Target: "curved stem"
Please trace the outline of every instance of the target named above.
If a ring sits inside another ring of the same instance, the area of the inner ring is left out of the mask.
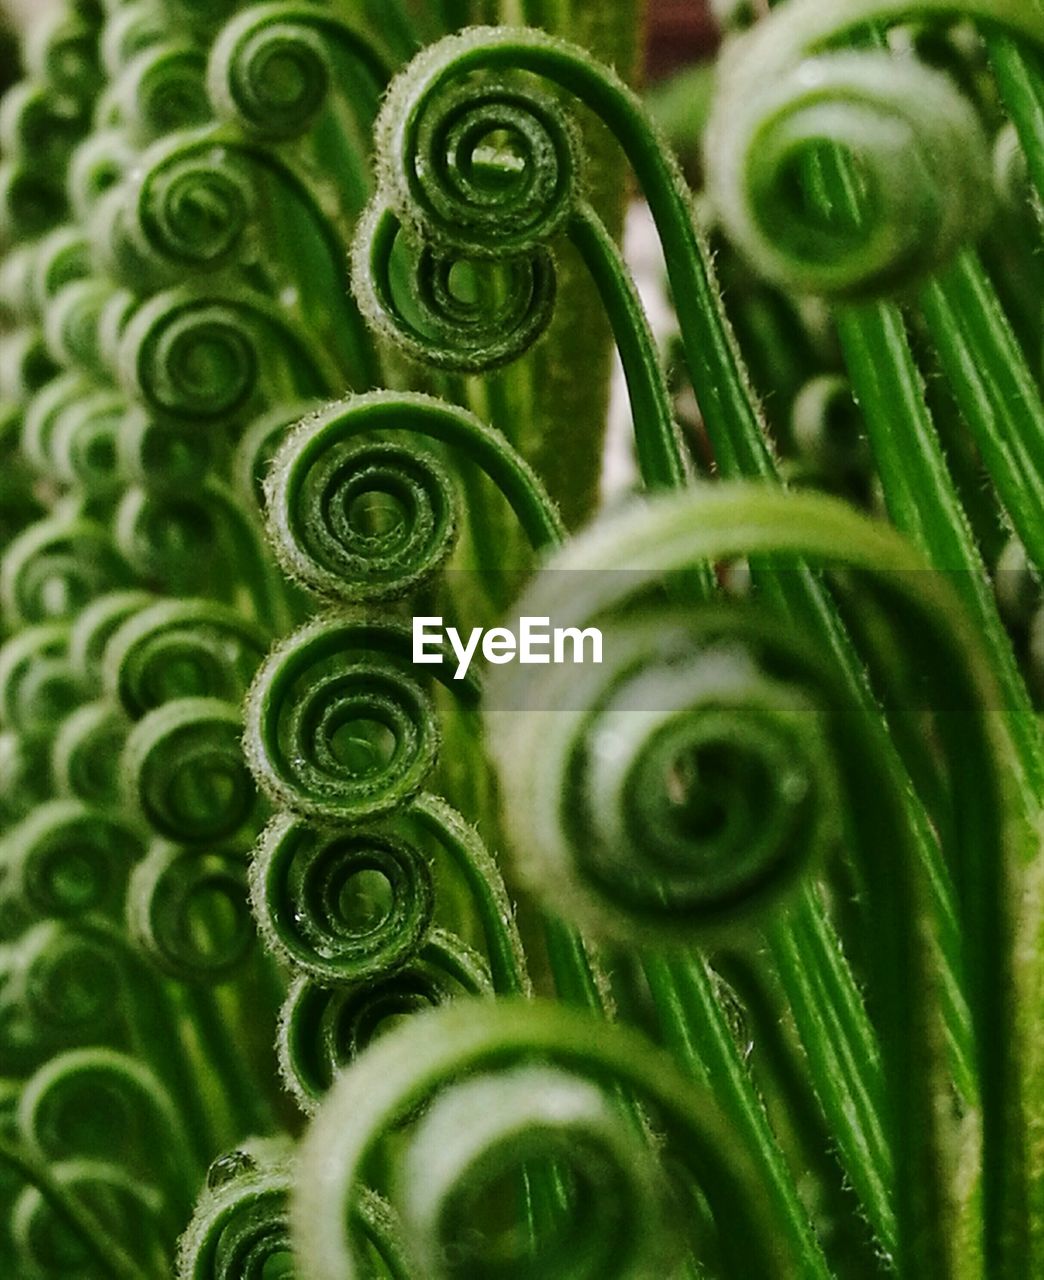
[[[674,416],[669,389],[643,306],[618,249],[593,209],[584,203],[569,221],[568,236],[582,257],[597,286],[619,350],[629,391],[639,464],[644,481],[650,489],[682,487],[691,477],[691,469]]]
[[[1019,135],[1031,179],[1039,199],[1044,205],[1044,86],[1039,53],[1021,50],[1016,41],[1004,34],[987,32],[986,42],[997,81],[1006,106]]]

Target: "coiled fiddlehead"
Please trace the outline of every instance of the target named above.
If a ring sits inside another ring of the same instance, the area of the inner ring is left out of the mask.
[[[324,11],[316,6],[290,3],[253,4],[224,27],[212,48],[208,81],[211,98],[218,116],[235,122],[249,134],[271,141],[286,141],[304,134],[326,102],[332,83],[342,87],[344,82],[334,74],[329,57],[338,48],[359,65],[375,90],[382,91],[391,76],[391,65],[370,34],[343,16]],[[362,95],[353,93],[348,100],[357,99]]]
[[[221,451],[221,443],[200,432],[193,424],[153,419],[141,407],[133,406],[124,411],[117,437],[117,449],[120,468],[128,481],[151,493],[171,496],[198,491],[212,472]]]
[[[4,994],[6,1004],[17,1010],[29,1046],[41,1059],[60,1049],[86,1045],[120,1043],[126,1035],[126,996],[127,982],[124,958],[119,948],[113,946],[113,931],[82,920],[72,921],[44,921],[32,927],[20,938],[11,955],[11,975]]]
[[[177,1213],[185,1184],[190,1185],[199,1177],[195,1159],[186,1148],[177,1109],[167,1090],[147,1066],[127,1054],[104,1048],[70,1050],[53,1058],[27,1081],[18,1101],[17,1122],[27,1148],[49,1163],[70,1159],[102,1159],[122,1164],[128,1172],[162,1188],[172,1201],[170,1208]],[[163,1133],[164,1142],[156,1144],[152,1135]]]
[[[40,333],[31,327],[6,336],[0,345],[0,391],[4,399],[19,404],[25,404],[51,380],[57,371]]]
[[[114,1162],[71,1159],[50,1167],[52,1179],[75,1203],[88,1205],[92,1225],[99,1224],[108,1240],[104,1260],[97,1260],[96,1250],[89,1248],[80,1231],[69,1231],[69,1224],[37,1186],[27,1186],[12,1210],[12,1227],[19,1264],[31,1273],[50,1275],[79,1275],[85,1280],[104,1280],[112,1274],[110,1256],[118,1244],[123,1274],[138,1280],[146,1273],[135,1257],[145,1253],[149,1269],[162,1260],[162,1246],[157,1236],[156,1222],[161,1200],[156,1189],[133,1178]],[[137,1229],[132,1234],[127,1228],[133,1223]]]
[[[252,905],[266,945],[289,964],[320,981],[362,984],[390,974],[408,964],[420,951],[430,932],[435,906],[435,887],[430,863],[422,851],[385,831],[355,827],[344,829],[322,827],[291,815],[280,815],[266,830],[250,866]]]
[[[35,247],[28,286],[34,311],[38,316],[43,313],[49,301],[66,285],[91,274],[89,243],[78,228],[62,227]]]
[[[275,804],[301,814],[345,821],[363,821],[395,810],[419,790],[435,764],[439,739],[437,720],[431,698],[412,673],[410,630],[397,624],[372,622],[350,616],[320,619],[303,628],[273,650],[259,672],[247,700],[244,745],[254,775]],[[475,697],[475,687],[462,680],[456,690],[466,699]]]
[[[85,704],[68,715],[56,732],[51,749],[51,762],[55,791],[60,796],[78,799],[94,807],[109,809],[119,801],[118,762],[129,727],[125,716],[106,699]]]
[[[166,486],[127,489],[115,512],[114,533],[116,543],[142,583],[168,596],[195,596],[201,594],[240,606],[247,605],[257,619],[278,630],[285,627],[283,584],[265,556],[257,527],[223,483],[210,476],[194,489],[170,491]]]
[[[118,394],[101,391],[64,410],[55,422],[51,443],[51,456],[55,478],[61,483],[78,490],[88,499],[99,500],[111,499],[121,483],[118,464],[117,439],[126,410],[125,401]]]
[[[555,271],[547,245],[578,207],[581,150],[574,126],[560,106],[529,83],[517,87],[501,75],[469,76],[467,53],[485,32],[445,41],[418,56],[390,90],[377,124],[381,188],[356,237],[352,284],[366,318],[416,359],[450,369],[477,371],[512,362],[529,349],[550,323],[555,297]],[[411,304],[404,310],[392,286],[392,255],[402,228],[411,242]]]
[[[130,868],[142,853],[137,834],[121,820],[91,809],[79,801],[58,800],[38,807],[5,837],[4,848],[7,873],[4,890],[15,893],[30,919],[74,917],[89,911],[117,919],[122,911]]]
[[[507,42],[517,33],[479,29],[460,37],[451,37],[422,52],[395,83],[385,103],[377,127],[377,146],[386,170],[381,174],[384,194],[399,217],[421,239],[475,258],[523,254],[548,241],[572,213],[580,179],[580,144],[570,120],[552,98],[531,88],[515,89],[487,71],[497,62],[483,38]],[[487,73],[469,83],[465,78],[470,71]]]
[[[80,225],[88,227],[93,211],[100,200],[114,189],[133,166],[138,155],[121,130],[105,130],[94,133],[79,146],[70,163],[67,184],[71,210]]]
[[[256,935],[247,902],[245,857],[238,849],[184,848],[157,841],[133,872],[128,889],[128,924],[132,935],[164,973],[186,982],[216,982],[226,980],[238,969],[254,943]]]
[[[901,637],[900,648],[917,673],[901,683],[908,706],[889,700],[892,717],[908,715],[912,679],[919,682],[935,715],[940,759],[928,767],[943,770],[954,811],[947,827],[947,848],[964,929],[965,963],[984,1107],[984,1160],[1000,1199],[989,1204],[990,1229],[1018,1238],[1022,1171],[1019,1086],[1008,1055],[994,1051],[1014,1033],[1013,1011],[996,994],[1011,987],[1013,927],[1008,904],[1010,842],[1001,804],[1001,771],[1013,748],[1000,729],[998,695],[976,638],[944,583],[928,576],[901,541],[831,501],[719,485],[648,504],[572,543],[555,567],[595,569],[596,573],[550,575],[539,581],[521,607],[583,625],[640,597],[663,575],[683,570],[702,556],[716,561],[741,555],[806,556],[861,573],[860,581]],[[923,886],[894,766],[876,735],[868,733],[864,707],[804,636],[788,642],[786,629],[772,621],[759,627],[774,678],[803,672],[802,685],[824,689],[816,733],[823,732],[851,818],[846,837],[865,885],[868,927],[873,930],[873,987],[892,1104],[898,1185],[909,1179],[908,1198],[899,1211],[902,1246],[913,1251],[938,1220],[936,1209],[924,1199],[927,1178],[937,1187],[940,1152],[932,1127],[934,1070],[931,1051],[916,1029],[935,1014],[924,1002],[931,985],[918,922]],[[572,787],[587,766],[587,804],[598,803],[597,823],[613,812],[619,836],[626,834],[635,762],[640,765],[648,726],[657,731],[663,720],[650,716],[648,689],[622,704],[641,743],[618,737],[599,758],[596,738],[584,738],[585,716],[566,713],[564,738],[578,721],[580,738],[557,744],[546,728],[547,714],[503,710],[556,705],[553,677],[546,683],[521,667],[498,669],[488,691],[496,725],[492,746],[504,788],[505,811],[524,857],[569,880],[571,892],[557,894],[560,907],[572,898],[576,912],[609,928],[633,916],[632,903],[607,901],[604,867],[590,868],[588,849],[577,847],[567,804],[580,802]],[[528,782],[538,779],[566,803],[534,808]],[[738,639],[749,622],[722,614],[726,632]],[[723,634],[712,609],[706,617],[712,652]],[[617,624],[627,644],[627,610],[606,636],[607,651]],[[597,684],[592,710],[611,704]],[[848,588],[845,597],[859,616],[858,591]],[[669,799],[675,777],[669,772],[661,781]],[[554,777],[542,768],[555,758]],[[691,651],[709,651],[702,640]],[[539,722],[546,732],[530,737]],[[883,929],[893,941],[881,946]]]
[[[123,125],[133,143],[141,146],[175,131],[205,124],[210,119],[210,108],[205,85],[205,56],[199,48],[188,42],[170,41],[156,44],[138,53],[111,84],[98,108],[97,117],[99,124]]]
[[[253,1140],[214,1161],[192,1220],[181,1241],[177,1261],[177,1280],[261,1280],[294,1274],[288,1218],[293,1166],[284,1147],[278,1142]],[[396,1221],[386,1202],[370,1192],[362,1197],[356,1211],[356,1222],[393,1280],[409,1280]]]
[[[410,258],[409,306],[401,305],[393,281],[392,261],[401,228],[396,215],[378,203],[373,206],[359,224],[353,252],[353,293],[369,324],[418,362],[451,371],[469,373],[490,371],[519,359],[543,334],[552,320],[556,291],[554,264],[549,253],[542,247],[496,260],[495,265],[436,248],[424,242]]]
[[[233,703],[242,697],[267,647],[264,632],[236,611],[212,601],[190,600],[153,602],[121,621],[106,642],[101,666],[106,689],[133,720],[177,698],[194,697],[220,698]]]
[[[131,572],[102,527],[89,521],[59,516],[35,523],[9,545],[0,564],[0,602],[9,624],[25,626],[52,620],[71,619],[93,598],[129,584]]]
[[[729,234],[764,275],[788,288],[846,296],[877,295],[933,272],[982,230],[988,207],[982,195],[992,184],[988,143],[973,107],[944,74],[917,63],[878,52],[830,52],[829,43],[866,25],[922,16],[962,16],[1009,29],[1013,34],[1044,47],[1044,20],[1037,6],[1014,0],[970,0],[956,4],[930,0],[912,6],[887,0],[854,0],[826,9],[812,0],[802,0],[783,9],[733,44],[724,57],[705,147],[710,194]],[[857,225],[826,219],[802,207],[795,181],[806,158],[825,143],[840,147],[854,161],[864,209]]]
[[[0,718],[6,727],[33,737],[43,736],[50,731],[70,704],[75,705],[82,697],[83,687],[67,656],[68,628],[64,623],[51,623],[25,629],[4,644],[0,650]]]
[[[85,682],[95,686],[100,685],[100,666],[103,653],[110,638],[129,617],[155,602],[154,596],[139,590],[126,590],[108,593],[94,600],[85,607],[72,624],[69,637],[69,655],[71,661]]]
[[[67,373],[55,378],[35,395],[25,410],[21,434],[21,446],[24,454],[34,468],[46,474],[54,468],[52,448],[54,431],[63,413],[92,392],[92,387],[88,379],[81,373]]]
[[[562,709],[571,692],[574,714],[531,712],[533,768],[547,782],[559,778],[558,814],[549,821],[561,829],[553,847],[547,829],[534,843],[523,869],[548,904],[572,902],[577,919],[624,940],[644,928],[651,938],[673,935],[681,939],[733,927],[758,905],[796,883],[837,834],[833,819],[836,789],[829,740],[810,671],[780,679],[773,667],[787,670],[784,648],[734,646],[728,628],[700,637],[667,611],[648,621],[618,623],[611,633],[609,657],[593,676],[557,690],[541,706]],[[517,819],[517,792],[507,783],[509,813]]]
[[[91,102],[100,88],[101,78],[97,58],[98,24],[88,15],[75,12],[73,6],[58,5],[30,27],[24,46],[24,63],[30,76],[46,82],[53,88],[87,103]]]
[[[442,467],[429,455],[419,454],[413,444],[418,436],[440,441],[482,467],[507,498],[534,546],[541,549],[561,538],[562,526],[537,477],[505,440],[467,412],[428,397],[381,391],[330,406],[304,420],[279,449],[265,485],[269,535],[288,574],[314,591],[354,601],[378,600],[407,594],[439,572],[452,550],[457,517],[455,496]],[[371,439],[368,434],[390,432],[407,434],[411,447]]]
[[[436,929],[413,961],[397,971],[379,978],[328,988],[303,975],[293,982],[281,1014],[277,1042],[281,1075],[295,1100],[305,1113],[313,1113],[339,1073],[346,1068],[397,1021],[422,1010],[437,1007],[463,995],[490,994],[491,988],[489,974],[479,957],[458,938]]]
[[[245,289],[222,296],[186,287],[161,293],[144,303],[128,322],[120,340],[119,367],[122,384],[154,414],[200,422],[225,423],[244,413],[259,396],[268,364],[261,358],[262,335],[275,334],[299,395],[328,394],[338,385],[339,377],[292,318],[262,297]]]
[[[102,64],[110,79],[116,79],[123,67],[139,53],[167,39],[170,33],[169,19],[159,4],[146,0],[139,0],[110,9],[101,32],[99,48]]]
[[[261,1280],[269,1274],[291,1274],[287,1217],[287,1205],[290,1178],[286,1153],[281,1148],[271,1151],[263,1143],[251,1143],[214,1161],[208,1176],[208,1182],[179,1246],[177,1269],[179,1280]]]
[[[120,767],[125,798],[132,811],[140,814],[154,831],[171,841],[188,844],[213,844],[230,840],[256,823],[258,804],[257,795],[241,749],[242,720],[237,706],[215,698],[178,698],[147,713],[129,733],[122,755]]]
[[[87,130],[87,122],[82,104],[73,99],[56,97],[44,83],[23,82],[5,94],[0,109],[0,142],[5,156],[13,157],[44,172],[58,170],[67,162],[72,149]]]
[[[124,222],[138,249],[173,270],[213,268],[228,262],[241,247],[241,241],[254,213],[255,193],[244,171],[233,163],[239,148],[228,149],[228,140],[210,130],[190,141],[181,136],[159,142],[142,155],[140,171],[127,186]]]
[[[93,278],[69,283],[48,305],[45,318],[45,335],[50,353],[64,367],[83,370],[100,380],[107,380],[108,372],[101,343],[101,321],[117,290],[107,281]]]
[[[722,1218],[723,1246],[731,1264],[727,1274],[778,1277],[801,1274],[800,1260],[784,1255],[766,1217],[773,1204],[749,1173],[744,1152],[725,1138],[713,1103],[678,1077],[673,1066],[639,1036],[563,1008],[537,1004],[462,1002],[413,1018],[372,1047],[335,1083],[306,1136],[295,1182],[292,1221],[295,1256],[302,1271],[318,1280],[342,1280],[366,1274],[362,1239],[349,1221],[363,1191],[370,1157],[386,1152],[389,1133],[399,1132],[391,1178],[415,1273],[433,1276],[636,1277],[674,1273],[675,1224],[663,1172],[640,1133],[608,1098],[614,1086],[630,1089],[653,1109],[671,1149]],[[540,1235],[529,1253],[526,1240],[483,1231],[495,1188],[520,1175],[527,1162],[549,1157],[560,1160],[566,1201],[558,1227]]]

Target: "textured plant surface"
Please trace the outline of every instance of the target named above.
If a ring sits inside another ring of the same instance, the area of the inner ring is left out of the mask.
[[[29,25],[20,80],[0,109],[0,1273],[21,1280],[381,1280],[915,1280],[1026,1280],[1044,1274],[1044,924],[1040,895],[1044,672],[1044,2],[1040,0],[804,0],[715,6],[726,38],[716,63],[643,100],[637,93],[641,0],[63,0]],[[414,664],[411,619],[434,614],[467,629],[527,615],[604,635],[597,666]],[[620,242],[628,202],[650,214],[675,329],[654,333]],[[613,355],[633,427],[633,477],[601,496]]]

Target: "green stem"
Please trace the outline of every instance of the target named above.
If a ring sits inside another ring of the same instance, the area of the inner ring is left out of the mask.
[[[1039,53],[1022,49],[1016,41],[1005,33],[987,33],[986,44],[1001,94],[1021,141],[1030,177],[1040,201],[1044,204],[1044,90]]]
[[[796,1190],[796,1186],[741,1057],[705,961],[695,956],[682,959],[647,958],[644,968],[661,1023],[665,1043],[698,1083],[711,1089],[751,1154],[756,1153],[761,1177],[774,1196],[779,1227],[786,1230],[788,1251],[804,1259],[803,1278],[827,1280],[831,1274]]]
[[[951,269],[926,287],[920,300],[941,360],[964,419],[971,431],[1006,511],[1032,563],[1044,573],[1044,402],[982,265],[973,253],[963,253]]]
[[[914,362],[901,313],[893,304],[875,303],[840,310],[837,323],[853,389],[864,418],[890,516],[897,527],[926,552],[934,567],[947,573],[990,648],[1003,691],[1011,735],[1018,752],[1020,792],[1027,812],[1031,812],[1044,781],[1039,727],[993,597],[989,579],[951,479],[925,400],[921,378]]]

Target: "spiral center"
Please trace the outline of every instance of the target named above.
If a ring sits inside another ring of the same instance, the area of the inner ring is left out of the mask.
[[[475,140],[468,159],[468,176],[478,185],[490,190],[512,191],[524,186],[527,180],[527,161],[523,146],[510,130],[501,128],[487,131]]]
[[[354,717],[332,728],[329,740],[330,751],[339,764],[350,774],[358,778],[381,773],[388,768],[394,759],[396,744],[394,732],[383,721],[362,717]]]
[[[338,901],[338,914],[345,927],[353,934],[364,934],[378,930],[387,920],[393,908],[394,892],[388,876],[376,868],[364,868],[351,873],[342,885]]]
[[[245,915],[241,892],[238,885],[213,881],[196,886],[187,904],[185,930],[194,959],[203,967],[224,965],[240,957],[251,940],[252,932],[249,919]]]
[[[48,878],[54,903],[69,911],[86,907],[99,900],[105,889],[104,860],[98,857],[97,851],[91,852],[85,849],[73,851],[64,849],[59,852],[49,872]]]
[[[387,489],[374,489],[359,494],[353,497],[349,504],[347,514],[349,528],[361,539],[390,543],[401,537],[407,526],[407,513],[401,500]]]

